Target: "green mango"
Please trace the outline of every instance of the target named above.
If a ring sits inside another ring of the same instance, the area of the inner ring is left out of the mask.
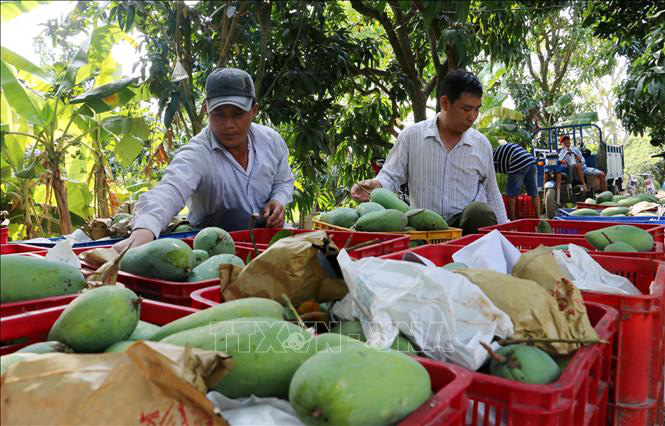
[[[195,263],[195,267],[199,265],[210,257],[207,251],[203,250],[194,249],[192,251],[194,255]]]
[[[129,341],[144,340],[151,340],[151,338],[160,328],[159,326],[140,320],[139,320],[136,327],[127,340]]]
[[[642,201],[645,201],[654,203],[658,203],[659,200],[654,195],[646,193],[641,193],[634,196]]]
[[[630,207],[642,201],[640,198],[634,197],[630,197],[618,201],[617,204],[621,207]]]
[[[210,257],[221,254],[235,254],[235,244],[233,239],[227,231],[217,227],[207,227],[198,232],[194,239],[193,248],[197,250],[203,250],[207,252]]]
[[[129,249],[125,254],[120,263],[120,270],[141,276],[172,281],[185,281],[194,268],[195,258],[191,248],[184,242],[178,239],[166,238],[161,238],[135,248]]]
[[[581,209],[578,209],[568,213],[572,216],[599,216],[600,214],[597,210],[585,208]]]
[[[606,191],[596,195],[596,202],[599,204],[612,200],[614,195],[611,191]]]
[[[46,342],[40,342],[29,345],[18,350],[16,353],[33,353],[37,354],[52,353],[60,352],[65,353],[71,353],[74,351],[69,347],[61,342],[55,341],[48,341]]]
[[[158,341],[170,335],[191,329],[217,322],[248,317],[265,317],[282,320],[283,316],[283,306],[277,302],[270,299],[262,298],[254,298],[250,297],[225,302],[178,319],[160,327],[149,339]]]
[[[288,229],[282,229],[273,235],[269,242],[268,246],[270,247],[271,246],[276,242],[284,238],[287,238],[292,236],[295,235],[293,231]]]
[[[496,353],[501,356],[505,357],[505,362],[501,363],[493,358],[490,363],[490,374],[496,376],[515,381],[532,384],[547,384],[556,381],[560,375],[561,371],[558,365],[547,353],[536,347],[521,344],[519,345],[510,345],[500,348]]]
[[[554,250],[569,250],[569,245],[567,244],[561,244],[563,245],[552,246],[550,247]],[[579,247],[588,252],[589,251],[586,247],[578,246]]]
[[[315,345],[314,352],[320,352],[324,350],[352,346],[367,346],[366,343],[348,336],[338,333],[334,333],[324,333],[317,335],[312,344]]]
[[[448,226],[445,220],[437,213],[427,209],[415,209],[407,212],[406,215],[408,219],[408,226],[420,231],[447,230]]]
[[[220,255],[216,255],[211,257],[194,268],[187,280],[189,282],[198,282],[213,279],[217,279],[221,276],[219,274],[220,266],[224,264],[231,264],[244,267],[245,265],[244,261],[235,255],[227,254],[222,254]]]
[[[541,219],[538,223],[536,227],[536,233],[551,234],[553,233],[552,229],[549,223],[545,220]]]
[[[131,214],[127,213],[118,213],[114,215],[111,222],[111,226],[113,226],[119,223],[120,221],[131,218],[132,216]]]
[[[173,334],[161,340],[160,342],[182,346],[189,344],[197,348],[224,352],[233,358],[233,368],[213,389],[231,398],[242,398],[251,396],[287,398],[291,379],[296,370],[310,357],[315,353],[311,341],[313,337],[304,329],[288,322],[271,318],[263,318],[251,317],[218,322]]]
[[[180,224],[182,225],[178,225],[176,228],[175,227],[171,233],[177,233],[188,232],[192,231],[193,228],[188,224]]]
[[[48,334],[48,340],[61,342],[72,348],[76,353],[95,352],[101,352],[111,345],[122,340],[127,340],[135,329],[139,319],[140,300],[134,292],[122,286],[114,285],[107,285],[88,290],[69,303],[52,326]]]
[[[626,196],[620,195],[614,195],[611,201],[614,202],[618,203],[619,201],[627,198]]]
[[[126,352],[126,351],[132,344],[136,343],[136,340],[124,340],[115,343],[107,348],[104,352],[107,353],[111,353]],[[139,340],[141,339],[136,339]]]
[[[368,347],[352,346],[337,350],[333,348],[319,352],[304,362],[295,373],[289,387],[289,400],[300,420],[307,425],[385,425],[397,423],[429,399],[432,395],[430,376],[425,368],[415,360],[396,351],[381,351]]]
[[[386,209],[391,209],[398,210],[404,213],[408,212],[410,208],[408,204],[401,200],[399,198],[396,194],[389,190],[385,188],[377,188],[371,191],[370,197],[370,201],[377,203],[381,205]]]
[[[618,203],[610,201],[606,201],[599,204],[599,205],[603,206],[612,207],[620,207]]]
[[[7,369],[12,365],[21,361],[31,359],[39,356],[42,354],[24,352],[26,353],[17,353],[19,352],[1,356],[0,357],[0,375],[4,374]]]
[[[584,202],[586,204],[596,204],[596,200],[592,198],[586,198]]]
[[[631,245],[621,241],[619,241],[606,245],[603,250],[605,252],[637,252],[639,251],[632,246]]]
[[[328,224],[345,228],[349,228],[354,225],[359,217],[359,213],[355,208],[341,207],[333,210],[329,212],[322,214],[320,220]]]
[[[629,208],[625,207],[609,207],[607,208],[602,210],[601,212],[601,216],[615,216],[620,214],[624,215],[628,213],[629,212]]]
[[[652,251],[654,243],[652,235],[640,228],[632,225],[615,225],[604,228],[598,230],[590,231],[585,234],[585,239],[591,244],[599,250],[603,250],[609,244],[617,242],[623,242],[628,244],[641,252]]]
[[[443,268],[451,271],[459,269],[469,269],[467,264],[460,262],[451,262],[442,266]]]
[[[336,333],[341,334],[366,343],[366,338],[363,331],[361,323],[357,320],[351,320],[349,321],[344,321],[335,325],[330,331],[330,333]],[[416,355],[418,352],[407,338],[400,333],[392,343],[391,348],[392,349],[412,355]]]
[[[359,204],[356,208],[356,209],[361,217],[362,216],[368,213],[385,210],[385,208],[380,204],[373,202],[364,202]]]
[[[360,217],[356,223],[356,227],[358,231],[375,232],[380,232],[403,231],[407,225],[408,220],[407,216],[399,210],[391,209],[385,209],[387,210],[369,213]]]
[[[80,269],[63,263],[47,260],[41,257],[14,255],[2,255],[0,259],[0,303],[4,303],[58,296],[77,293],[85,287],[85,281]]]

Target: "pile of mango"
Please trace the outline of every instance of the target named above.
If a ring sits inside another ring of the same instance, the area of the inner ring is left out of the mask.
[[[219,278],[219,267],[223,264],[234,264],[240,266],[245,266],[245,262],[235,255],[235,244],[231,236],[221,228],[209,227],[199,231],[194,240],[193,249],[181,240],[169,238],[158,239],[141,246],[129,249],[125,254],[120,263],[120,270],[141,276],[171,281],[181,281],[194,282]]]
[[[445,220],[437,213],[427,209],[413,209],[406,203],[398,198],[396,194],[385,188],[378,188],[371,191],[369,202],[360,203],[356,208],[342,207],[320,214],[319,220],[328,224],[365,232],[391,232],[447,230],[448,226]]]
[[[570,212],[571,216],[610,216],[621,217],[630,215],[630,207],[640,202],[648,202],[661,204],[665,204],[665,200],[660,200],[651,194],[645,193],[641,193],[634,196],[614,195],[610,191],[606,191],[599,194],[595,198],[587,198],[584,203],[589,204],[593,204],[607,207],[601,210],[587,208],[577,209]],[[656,216],[656,213],[642,212],[637,216]]]
[[[251,395],[288,399],[299,417],[305,424],[392,424],[406,416],[428,400],[432,394],[430,376],[423,366],[410,356],[395,350],[377,350],[358,340],[334,332],[313,336],[304,328],[283,320],[284,308],[278,303],[269,299],[253,298],[230,301],[184,317],[160,327],[139,321],[141,301],[132,291],[121,286],[102,286],[83,293],[68,305],[53,325],[48,335],[48,341],[28,346],[16,353],[0,357],[2,372],[15,362],[54,351],[84,353],[116,352],[124,351],[136,340],[149,340],[182,346],[190,345],[197,348],[223,352],[233,358],[232,370],[208,390],[216,390],[231,398],[243,398]]]

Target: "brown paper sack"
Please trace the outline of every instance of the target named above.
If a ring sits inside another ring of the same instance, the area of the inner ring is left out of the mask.
[[[181,347],[161,343],[140,341],[130,346],[126,353],[84,354],[45,354],[12,365],[0,378],[0,388],[2,397],[0,418],[3,425],[44,425],[48,424],[77,425],[229,425],[222,417],[214,412],[214,406],[206,397],[206,390],[218,383],[229,370],[232,361],[222,353]]]
[[[277,241],[245,267],[235,280],[223,289],[222,293],[224,300],[232,300],[249,297],[264,297],[283,303],[282,294],[286,294],[296,307],[307,300],[315,300],[321,302],[336,300],[343,298],[349,291],[343,279],[335,279],[328,276],[317,259],[318,250],[314,245],[322,247],[327,237],[325,231],[315,231],[284,238]],[[331,248],[337,249],[331,241]]]
[[[566,314],[567,320],[571,327],[581,333],[585,330],[593,330],[589,320],[581,291],[571,282],[565,278],[565,274],[554,257],[552,247],[542,246],[523,254],[513,269],[512,275],[518,278],[526,279],[536,282],[557,300],[560,310]]]
[[[455,272],[465,276],[473,283],[480,287],[483,291],[498,308],[510,316],[514,326],[514,333],[512,337],[516,339],[540,339],[544,338],[557,339],[577,339],[581,340],[598,339],[597,335],[590,324],[583,304],[585,322],[576,319],[569,321],[569,316],[561,310],[557,300],[535,282],[529,280],[519,279],[512,276],[489,270],[455,270]],[[535,345],[552,354],[565,355],[577,349],[579,344],[539,342]]]

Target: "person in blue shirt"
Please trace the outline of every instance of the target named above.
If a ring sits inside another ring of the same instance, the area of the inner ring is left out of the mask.
[[[571,180],[573,179],[573,174],[576,174],[579,181],[582,184],[584,192],[588,192],[588,188],[586,184],[585,176],[597,176],[600,182],[601,191],[607,191],[607,184],[604,172],[598,169],[587,166],[583,154],[577,147],[571,146],[570,138],[567,134],[560,137],[560,142],[563,146],[559,152],[559,160],[562,165],[567,165],[569,170],[568,175]]]
[[[263,225],[269,227],[283,227],[285,207],[292,200],[294,179],[288,161],[289,152],[284,140],[274,129],[253,122],[258,111],[253,80],[245,71],[232,68],[217,68],[207,77],[205,109],[209,117],[209,124],[174,155],[159,184],[139,197],[131,235],[113,247],[120,252],[130,244],[135,247],[156,239],[167,227],[171,219],[187,204],[189,211],[188,220],[195,227],[217,226],[229,231],[247,228],[252,214],[258,214]]]
[[[540,217],[540,201],[537,183],[537,171],[535,158],[522,147],[513,143],[506,143],[498,146],[493,153],[493,159],[496,172],[507,174],[508,178],[506,188],[506,193],[508,197],[508,216],[510,220],[516,220],[516,200],[521,191],[522,184],[525,188],[527,193],[531,198],[531,201],[537,216]]]

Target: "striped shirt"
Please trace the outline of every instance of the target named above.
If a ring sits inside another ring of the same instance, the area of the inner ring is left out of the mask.
[[[487,203],[495,213],[499,224],[507,222],[506,211],[497,184],[493,163],[492,148],[486,137],[476,130],[471,128],[462,134],[460,141],[449,151],[445,149],[437,128],[437,117],[417,123],[403,130],[398,138],[377,178],[383,187],[397,192],[403,183],[408,183],[410,203],[412,208],[425,208],[435,211],[448,220],[474,201]]]
[[[267,202],[274,199],[286,206],[292,199],[294,179],[288,163],[288,148],[279,134],[269,127],[252,123],[248,135],[249,143],[248,165],[245,170],[217,140],[210,129],[206,127],[177,152],[165,171],[162,179],[158,185],[141,195],[136,205],[137,213],[134,223],[133,229],[145,228],[149,230],[157,237],[168,225],[171,219],[187,204],[189,211],[188,219],[194,226],[198,225],[207,217],[228,208],[241,208],[249,214],[259,213]]]
[[[513,143],[507,143],[501,145],[494,150],[493,156],[494,166],[497,173],[512,174],[524,169],[527,166],[535,163],[535,158],[522,147]]]

